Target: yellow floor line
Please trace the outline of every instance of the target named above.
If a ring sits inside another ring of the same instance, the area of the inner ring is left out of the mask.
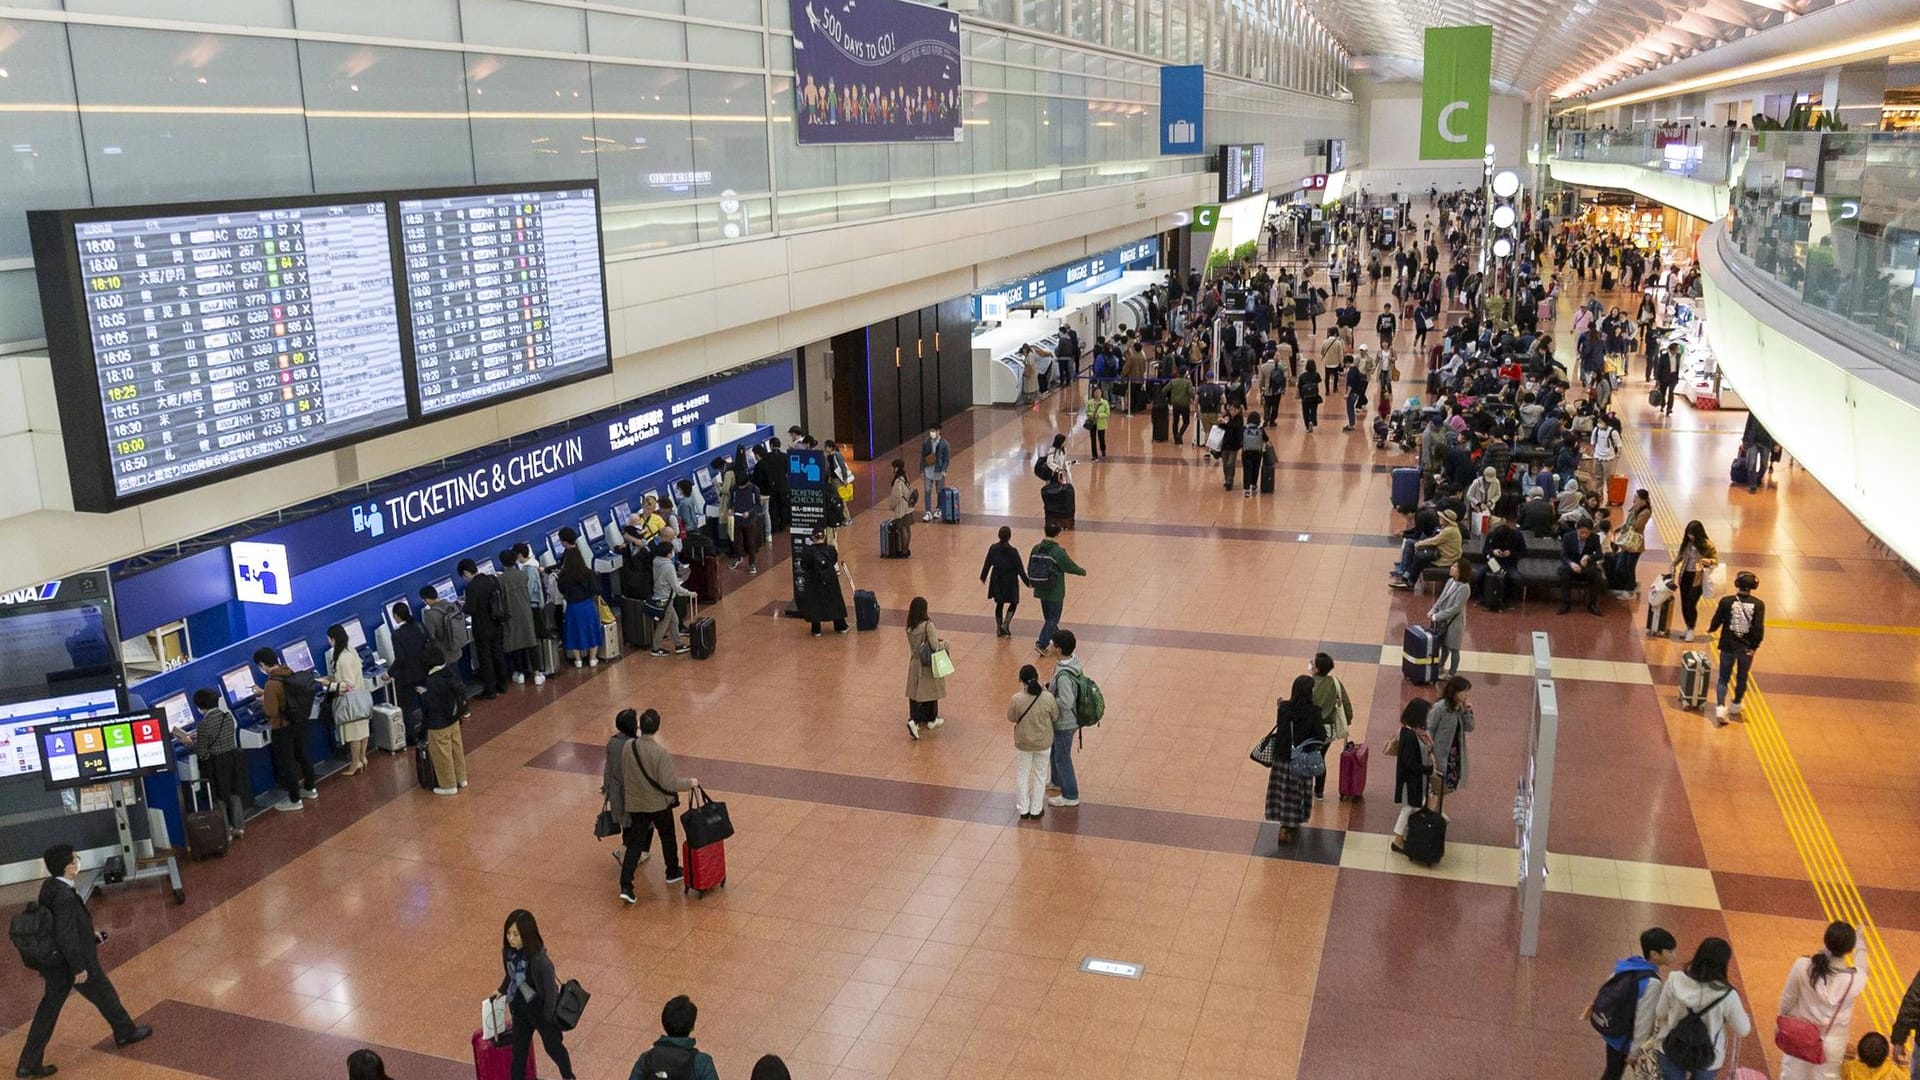
[[[1860,997],[1876,1030],[1888,1030],[1904,991],[1903,970],[1897,966],[1871,917],[1860,891],[1785,739],[1757,679],[1750,679],[1745,701],[1744,728],[1827,918],[1844,920],[1854,925],[1871,962],[1868,984]],[[1677,551],[1684,528],[1664,498],[1654,499],[1654,522],[1669,551]],[[1624,440],[1623,454],[1633,475],[1643,479],[1639,486],[1655,489],[1649,461],[1636,440]]]
[[[1777,629],[1895,636],[1920,637],[1920,627],[1905,626],[1769,619],[1766,625],[1767,630]]]

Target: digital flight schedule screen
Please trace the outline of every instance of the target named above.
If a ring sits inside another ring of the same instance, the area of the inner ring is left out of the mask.
[[[408,417],[397,300],[385,203],[361,202],[73,222],[86,326],[105,429],[105,453],[115,500],[141,496],[405,422]]]
[[[37,729],[42,759],[45,763],[44,782],[49,789],[85,786],[130,778],[172,767],[164,717],[151,712],[142,712],[46,724]]]
[[[597,191],[591,187],[451,194],[397,200],[419,413],[424,418],[542,389],[611,370]]]

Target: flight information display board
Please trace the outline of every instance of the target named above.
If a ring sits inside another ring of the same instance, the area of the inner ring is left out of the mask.
[[[408,304],[417,408],[422,418],[448,413],[611,371],[597,190],[589,185],[558,189],[466,191],[397,200]]]
[[[88,786],[169,770],[172,762],[163,718],[150,711],[44,724],[36,730],[45,767],[44,780],[49,789]]]
[[[290,458],[406,423],[408,408],[387,207],[381,200],[346,203],[308,199],[182,208],[37,213],[30,215],[78,510],[103,510],[174,491],[222,474]],[[94,408],[67,407],[89,399]]]

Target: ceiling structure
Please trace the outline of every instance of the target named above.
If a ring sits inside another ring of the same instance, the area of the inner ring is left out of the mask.
[[[1786,22],[1810,11],[1829,6],[1836,0],[1303,0],[1309,9],[1355,57],[1354,67],[1380,77],[1418,76],[1425,27],[1486,24],[1494,26],[1492,75],[1496,88],[1529,95],[1543,91],[1557,97],[1578,95]]]

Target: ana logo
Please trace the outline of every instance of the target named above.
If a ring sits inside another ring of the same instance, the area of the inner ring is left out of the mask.
[[[0,604],[11,605],[51,601],[55,598],[61,583],[57,579],[37,586],[25,587],[0,595]]]
[[[377,501],[364,507],[357,506],[353,508],[353,529],[356,534],[365,533],[372,538],[383,536],[385,529],[384,515]]]

